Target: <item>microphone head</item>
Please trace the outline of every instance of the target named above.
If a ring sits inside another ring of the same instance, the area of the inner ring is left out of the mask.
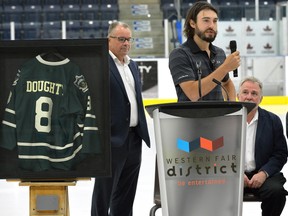
[[[235,40],[231,40],[230,43],[230,49],[232,53],[236,51],[237,47],[236,41]]]

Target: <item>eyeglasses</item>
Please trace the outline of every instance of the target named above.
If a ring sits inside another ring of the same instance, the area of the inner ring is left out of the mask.
[[[134,42],[134,38],[128,38],[122,37],[110,36],[110,38],[114,38],[118,40],[119,42],[124,43],[126,41],[128,41],[130,43]]]
[[[252,97],[255,98],[259,96],[260,94],[260,93],[253,91],[252,92],[246,91],[245,90],[239,93],[242,94],[242,95],[247,97],[250,93]]]

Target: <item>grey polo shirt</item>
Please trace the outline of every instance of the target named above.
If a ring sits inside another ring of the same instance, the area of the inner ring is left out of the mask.
[[[181,46],[175,49],[170,53],[169,60],[169,66],[170,70],[176,90],[178,101],[190,101],[181,88],[179,84],[186,81],[198,80],[198,73],[199,67],[201,70],[201,79],[207,76],[210,74],[223,63],[226,57],[224,50],[210,43],[210,52],[211,50],[210,59],[206,51],[202,51],[194,41],[192,38],[188,38]],[[202,100],[211,100],[224,101],[221,87],[217,85],[211,92],[206,95],[202,97]],[[227,74],[222,81],[224,82],[229,79],[229,74]],[[196,67],[199,62],[201,66]]]

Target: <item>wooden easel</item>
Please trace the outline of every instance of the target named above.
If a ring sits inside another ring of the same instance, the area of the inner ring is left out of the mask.
[[[44,182],[28,182],[22,181],[18,184],[21,186],[29,186],[29,196],[30,200],[29,204],[30,206],[29,208],[30,216],[70,216],[69,209],[68,186],[76,186],[76,180],[73,181],[66,181],[60,182],[54,181],[48,182],[50,181]]]

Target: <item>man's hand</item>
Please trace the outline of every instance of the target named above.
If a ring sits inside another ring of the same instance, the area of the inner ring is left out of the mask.
[[[245,185],[245,177],[244,178],[244,185],[248,186],[246,187],[253,188],[260,188],[265,181],[267,177],[266,173],[263,171],[261,171],[259,172],[254,175],[253,176]],[[248,177],[245,174],[246,178]]]
[[[247,178],[246,174],[244,174],[244,187],[248,187],[249,181],[248,176]]]
[[[239,67],[241,62],[240,53],[241,52],[237,51],[233,53],[228,56],[227,57],[221,66],[224,67],[227,72],[233,71],[235,69]]]

